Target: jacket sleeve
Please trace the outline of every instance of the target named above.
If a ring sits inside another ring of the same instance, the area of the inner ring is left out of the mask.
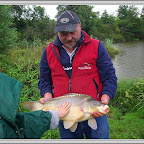
[[[103,86],[102,90],[101,95],[106,94],[110,96],[110,99],[113,99],[115,95],[117,87],[117,78],[115,72],[115,68],[113,66],[113,62],[112,64],[111,58],[108,53],[103,43],[101,42],[100,41],[98,51],[97,66],[99,72],[100,78],[102,82]]]
[[[43,97],[45,93],[49,92],[52,93],[52,84],[51,71],[48,65],[47,58],[47,56],[46,49],[45,49],[42,56],[39,67],[40,67],[40,76],[38,84],[38,86],[40,90],[41,96]]]
[[[52,114],[50,115],[52,116],[51,119],[50,129],[53,130],[58,126],[59,122],[59,116],[57,111],[51,110],[46,111]]]
[[[50,129],[51,119],[52,116],[51,113],[42,111],[32,111],[34,112],[21,113],[23,112],[18,113],[17,118],[17,124],[19,124],[23,132],[24,136],[24,138],[41,138],[46,131]]]
[[[27,112],[18,112],[16,118],[17,132],[19,133],[19,137],[17,138],[28,138],[26,139],[33,138],[37,138],[35,139],[41,138],[46,131],[50,129],[52,130],[56,128],[57,127],[59,123],[59,119],[58,112],[53,110],[50,110],[46,112],[41,110],[37,111]],[[3,128],[0,132],[4,131],[2,136],[0,136],[0,137],[9,138],[16,138],[17,135],[15,131],[16,128],[15,127],[11,127],[11,126],[8,122],[7,126],[6,124],[1,124],[0,126],[4,126],[4,130]],[[7,130],[9,130],[9,133],[7,133]]]

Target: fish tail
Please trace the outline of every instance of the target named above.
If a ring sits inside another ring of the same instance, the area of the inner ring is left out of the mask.
[[[29,102],[24,102],[23,105],[24,107],[32,111],[35,111],[36,109],[36,103],[38,102],[34,101],[27,101]]]

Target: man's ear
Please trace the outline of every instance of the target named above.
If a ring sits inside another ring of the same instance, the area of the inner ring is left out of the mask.
[[[81,27],[81,21],[80,23],[80,29]]]

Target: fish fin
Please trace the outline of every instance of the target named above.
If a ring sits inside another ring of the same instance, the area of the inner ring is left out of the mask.
[[[75,122],[73,121],[64,121],[63,124],[64,124],[64,128],[67,129],[71,128]]]
[[[46,111],[51,110],[47,107],[46,107],[41,110]]]
[[[71,128],[70,126],[70,131],[73,132],[75,132],[76,129],[78,124],[76,121]]]
[[[34,108],[37,102],[35,101],[27,101],[29,102],[24,102],[23,105],[24,107],[32,111],[34,111]]]
[[[95,119],[93,118],[92,118],[88,120],[88,124],[92,129],[96,130],[97,128],[97,123]]]

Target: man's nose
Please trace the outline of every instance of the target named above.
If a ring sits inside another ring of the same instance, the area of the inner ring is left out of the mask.
[[[72,38],[72,34],[71,33],[67,33],[66,38],[66,40],[70,41]]]

